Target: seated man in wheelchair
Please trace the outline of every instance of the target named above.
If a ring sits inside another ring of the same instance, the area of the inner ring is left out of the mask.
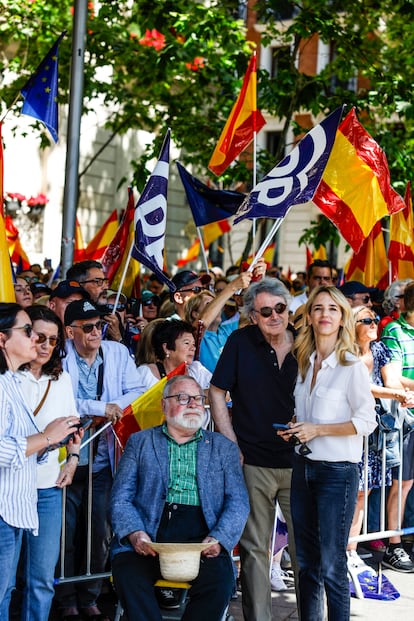
[[[161,615],[154,590],[154,584],[161,576],[158,556],[151,547],[151,541],[175,543],[212,542],[202,553],[199,574],[191,583],[189,599],[182,621],[218,621],[223,617],[233,591],[235,577],[231,554],[242,533],[249,511],[248,497],[241,469],[238,447],[221,434],[202,430],[205,396],[197,382],[188,376],[175,376],[165,384],[162,402],[165,424],[131,435],[121,460],[112,491],[111,514],[114,537],[112,544],[112,568],[115,588],[130,621],[161,621]]]

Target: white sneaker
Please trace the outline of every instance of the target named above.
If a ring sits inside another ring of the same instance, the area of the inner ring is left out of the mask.
[[[357,574],[367,570],[372,576],[376,575],[375,570],[366,564],[361,558],[358,554],[356,550],[347,550],[347,565],[349,573],[355,573]]]
[[[289,576],[281,568],[279,564],[274,563],[272,566],[270,579],[271,587],[272,591],[280,591],[287,590],[287,587],[283,579]]]

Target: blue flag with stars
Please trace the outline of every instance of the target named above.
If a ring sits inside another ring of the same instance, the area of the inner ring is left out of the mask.
[[[20,92],[24,98],[22,113],[33,117],[44,123],[48,129],[54,141],[58,142],[58,107],[57,103],[58,87],[58,49],[60,42],[67,32],[65,31],[60,36],[54,44],[35,72],[30,78]]]
[[[133,257],[151,270],[173,291],[177,288],[163,271],[166,222],[167,210],[167,196],[169,169],[170,129],[168,129],[163,144],[158,161],[137,203],[134,214],[135,232],[135,238],[132,253]]]

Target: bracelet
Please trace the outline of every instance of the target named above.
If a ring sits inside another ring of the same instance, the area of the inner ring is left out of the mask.
[[[51,438],[48,436],[46,436],[47,444],[48,442],[47,450],[49,451],[51,447]],[[44,429],[43,431],[40,431],[40,432],[43,436],[45,433]]]
[[[79,454],[69,453],[70,454],[67,454],[66,460],[67,462],[70,458],[74,457],[77,458],[78,462],[80,458]]]

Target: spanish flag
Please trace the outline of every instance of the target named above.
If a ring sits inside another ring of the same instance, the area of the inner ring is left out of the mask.
[[[405,194],[405,208],[398,213],[390,216],[390,241],[388,251],[388,257],[392,266],[392,279],[401,279],[414,278],[414,224],[411,191],[411,185],[408,181]]]
[[[115,433],[122,448],[124,448],[129,437],[133,433],[161,424],[164,419],[161,403],[164,387],[167,381],[172,377],[178,375],[185,375],[187,366],[183,363],[159,381],[145,392],[127,407],[124,411],[123,416],[113,427]]]
[[[334,144],[320,183],[312,200],[315,205],[335,224],[342,235],[356,253],[360,249],[364,241],[370,234],[376,222],[385,216],[399,212],[404,208],[404,201],[393,189],[390,184],[390,176],[387,160],[383,151],[358,121],[353,108],[338,127]]]
[[[4,194],[3,187],[3,153],[2,130],[2,125],[0,122],[0,195],[1,199],[0,208],[0,268],[1,272],[0,281],[0,302],[16,302],[14,290],[12,270],[11,265],[6,232],[3,210],[3,198]]]
[[[75,230],[74,251],[73,262],[76,263],[85,260],[85,246],[79,221],[76,216],[75,225]]]
[[[261,113],[257,108],[257,84],[256,53],[254,53],[251,58],[247,71],[244,78],[241,91],[234,105],[216,146],[209,163],[208,168],[219,177],[227,168],[252,141],[255,133],[259,132],[261,128],[265,125],[265,121]]]
[[[385,290],[389,283],[388,262],[381,222],[379,220],[374,226],[370,234],[363,243],[359,251],[353,254],[349,262],[345,268],[346,280],[355,280],[364,284],[369,287],[376,287],[380,289]]]
[[[112,240],[114,238],[118,228],[118,216],[117,211],[115,208],[87,246],[85,250],[85,259],[99,261],[102,257],[106,249]]]

